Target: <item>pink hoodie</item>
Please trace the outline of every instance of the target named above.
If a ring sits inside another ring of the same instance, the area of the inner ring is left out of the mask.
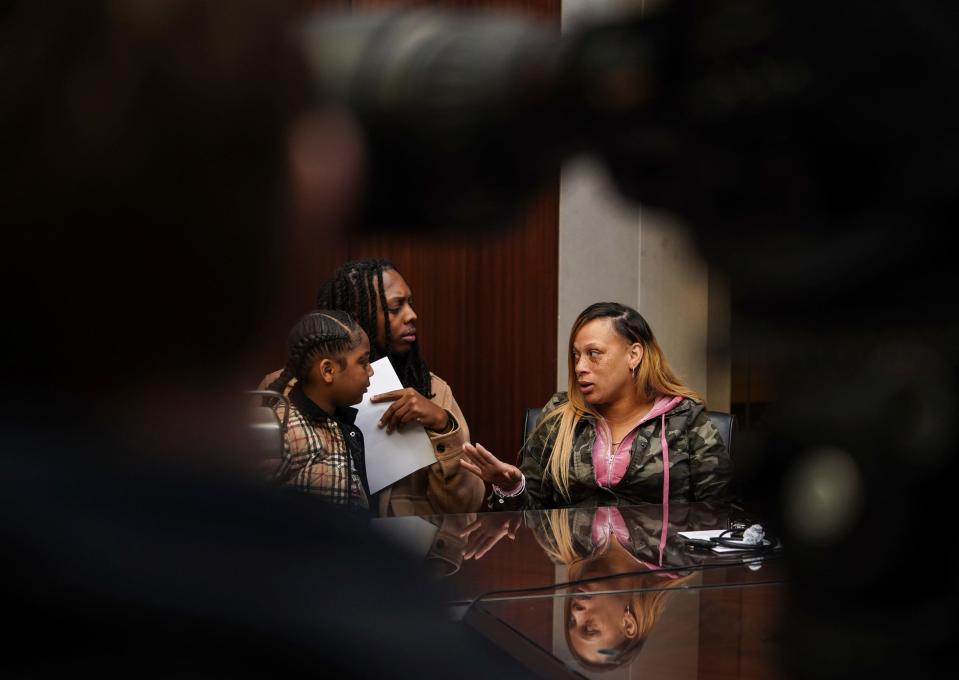
[[[669,489],[669,452],[666,435],[665,415],[677,404],[683,400],[680,396],[663,396],[656,400],[652,408],[631,428],[629,433],[613,451],[610,443],[611,437],[609,426],[604,419],[598,418],[595,426],[596,434],[592,455],[593,468],[598,485],[611,488],[621,481],[628,467],[631,456],[631,448],[640,426],[657,417],[661,418],[661,438],[663,465],[663,491],[662,495],[663,513],[663,527],[659,549],[659,559],[661,565],[667,537]]]
[[[610,444],[610,430],[605,420],[598,417],[595,427],[596,433],[592,454],[592,460],[597,483],[604,488],[612,488],[622,480],[630,461],[630,451],[640,426],[654,418],[661,417],[663,421],[661,430],[664,464],[664,477],[668,478],[668,448],[665,435],[665,414],[683,399],[679,396],[663,396],[656,400],[651,409],[632,426],[628,434],[613,451]],[[668,499],[668,480],[663,489]]]

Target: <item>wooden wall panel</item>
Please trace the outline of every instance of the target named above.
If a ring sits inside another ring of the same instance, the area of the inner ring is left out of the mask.
[[[554,392],[557,298],[558,196],[555,188],[543,195],[513,229],[468,237],[451,235],[441,239],[401,234],[360,239],[351,245],[351,257],[382,256],[392,260],[413,289],[421,334],[421,349],[432,370],[449,382],[470,425],[471,438],[484,444],[505,460],[513,460],[518,452],[524,408],[543,403]]]
[[[297,283],[297,299],[284,301],[274,328],[270,329],[267,354],[260,367],[264,373],[283,366],[285,337],[298,316],[312,308],[318,288],[337,266],[350,259],[377,255],[392,260],[409,283],[414,295],[422,352],[432,370],[449,382],[470,426],[472,440],[481,442],[505,460],[515,461],[521,437],[523,411],[529,406],[544,404],[554,390],[558,281],[558,177],[511,229],[480,234],[348,233],[337,239],[315,244],[310,258],[317,264],[308,277]],[[559,22],[560,0],[486,0],[482,2],[452,0],[425,4],[452,7],[509,8]],[[353,5],[366,7],[398,4],[382,0],[354,0]]]

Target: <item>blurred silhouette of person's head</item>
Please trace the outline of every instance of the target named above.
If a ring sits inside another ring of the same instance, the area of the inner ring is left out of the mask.
[[[2,214],[8,227],[1,268],[8,346],[0,372],[17,393],[4,392],[4,410],[15,423],[42,422],[50,415],[34,401],[60,409],[62,429],[123,430],[157,429],[160,449],[168,436],[203,441],[203,428],[186,426],[198,402],[210,404],[243,385],[241,368],[254,350],[278,297],[300,277],[304,239],[323,239],[345,224],[359,185],[361,145],[347,117],[331,107],[303,67],[290,28],[294,4],[165,1],[148,3],[97,2],[58,6],[16,1],[0,17],[0,69],[8,94],[0,102],[0,123],[5,131]]]
[[[0,676],[47,677],[69,673],[102,677],[255,677],[299,674],[345,676],[435,675],[416,652],[425,639],[441,668],[470,653],[441,615],[437,599],[418,579],[419,570],[367,536],[366,526],[306,497],[226,474],[247,447],[245,369],[276,298],[299,277],[303,239],[327,239],[346,222],[359,181],[360,144],[348,118],[330,108],[302,68],[292,37],[288,2],[139,1],[78,3],[7,2],[0,12],[0,127],[4,132],[0,212],[7,227],[0,257],[6,348],[0,366],[4,387],[0,412],[0,476],[4,478],[2,540],[12,559],[0,603],[16,624],[6,638]],[[479,659],[464,674],[497,675]],[[376,639],[377,654],[362,653]]]

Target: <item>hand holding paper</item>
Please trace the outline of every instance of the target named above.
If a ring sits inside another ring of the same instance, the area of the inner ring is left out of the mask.
[[[378,427],[385,427],[389,433],[409,423],[414,422],[436,432],[444,432],[449,426],[449,414],[441,408],[412,388],[403,388],[383,393],[374,393],[370,400],[371,404],[379,404],[385,402],[392,402],[386,410],[378,423]]]

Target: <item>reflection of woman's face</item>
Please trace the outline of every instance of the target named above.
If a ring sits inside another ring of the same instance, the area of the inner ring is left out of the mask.
[[[637,576],[624,575],[616,578],[582,584],[576,587],[567,601],[568,642],[574,655],[584,662],[601,665],[621,663],[621,655],[636,644],[640,633],[632,593],[639,584]],[[636,558],[613,536],[609,541],[588,558],[572,563],[569,568],[569,578],[573,581],[626,573],[636,568]],[[623,591],[617,594],[598,595],[602,591]]]
[[[569,631],[569,641],[575,654],[585,661],[597,664],[612,663],[616,661],[618,653],[627,641],[636,637],[638,630],[636,619],[628,608],[630,600],[628,594],[616,595],[590,595],[591,587],[594,591],[598,585],[604,585],[604,589],[609,588],[608,584],[587,584],[576,589],[580,592],[570,598],[568,627]]]

